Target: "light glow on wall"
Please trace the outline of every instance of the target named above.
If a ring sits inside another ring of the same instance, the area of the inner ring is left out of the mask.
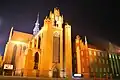
[[[27,45],[27,43],[18,41],[10,41],[15,44],[20,44]]]

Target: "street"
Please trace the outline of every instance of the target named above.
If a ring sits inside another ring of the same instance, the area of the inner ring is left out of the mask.
[[[55,78],[46,78],[34,77],[26,77],[14,76],[0,76],[0,80],[63,80],[65,79],[57,78],[59,79]]]

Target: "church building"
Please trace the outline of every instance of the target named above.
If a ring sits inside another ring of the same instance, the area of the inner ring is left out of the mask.
[[[3,65],[6,64],[11,64],[13,65],[14,75],[30,76],[35,77],[63,77],[67,76],[68,77],[72,77],[72,57],[71,32],[71,25],[68,24],[63,21],[63,15],[60,14],[60,10],[58,8],[54,8],[54,12],[50,11],[49,16],[46,16],[46,19],[45,17],[43,25],[40,30],[39,27],[39,14],[38,14],[34,29],[33,30],[33,34],[26,33],[17,31],[15,31],[13,27],[11,29],[8,42],[7,43],[5,49],[3,61]]]

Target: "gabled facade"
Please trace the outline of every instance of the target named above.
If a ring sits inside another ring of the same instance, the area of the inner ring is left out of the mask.
[[[60,15],[60,12],[58,8],[54,8],[54,12],[50,11],[49,16],[44,19],[44,23],[40,30],[39,29],[39,19],[38,17],[37,20],[35,24],[35,28],[33,30],[33,34],[34,35],[21,32],[14,31],[12,27],[10,34],[9,39],[6,45],[4,58],[3,63],[4,64],[8,63],[14,65],[15,73],[15,75],[29,76],[33,76],[52,77],[64,77],[66,76],[71,77],[72,73],[72,64],[71,39],[71,26],[66,23],[63,22],[63,15]],[[39,17],[39,15],[37,16]]]
[[[87,43],[86,37],[85,36],[85,41],[82,40],[78,34],[76,37],[74,47],[75,45],[74,49],[75,48],[73,53],[73,57],[72,60],[74,65],[73,68],[73,73],[84,74],[82,75],[86,78],[96,77],[97,78],[106,78],[108,75],[109,79],[111,77],[115,78],[120,77],[120,60],[119,47],[114,45],[111,43],[108,44],[110,45],[106,48],[109,50],[104,50],[106,51],[98,49],[95,47],[88,44]]]
[[[74,53],[74,56],[72,56],[77,58],[72,58],[76,60],[73,60],[73,63],[77,63],[74,65],[77,65],[73,67],[76,67],[72,69],[74,69],[73,73],[84,74],[82,75],[86,78],[95,77],[93,76],[97,77],[101,78],[99,77],[103,77],[108,73],[110,73],[110,67],[109,69],[108,58],[109,60],[108,55],[109,54],[105,51],[100,50],[95,47],[88,44],[87,41],[86,37],[85,36],[85,41],[83,42],[79,35],[77,35],[75,41],[75,46],[74,44],[75,48],[76,53],[75,51]]]

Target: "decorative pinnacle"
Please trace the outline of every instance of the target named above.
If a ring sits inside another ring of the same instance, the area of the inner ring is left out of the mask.
[[[87,39],[85,35],[85,44],[87,44]]]

